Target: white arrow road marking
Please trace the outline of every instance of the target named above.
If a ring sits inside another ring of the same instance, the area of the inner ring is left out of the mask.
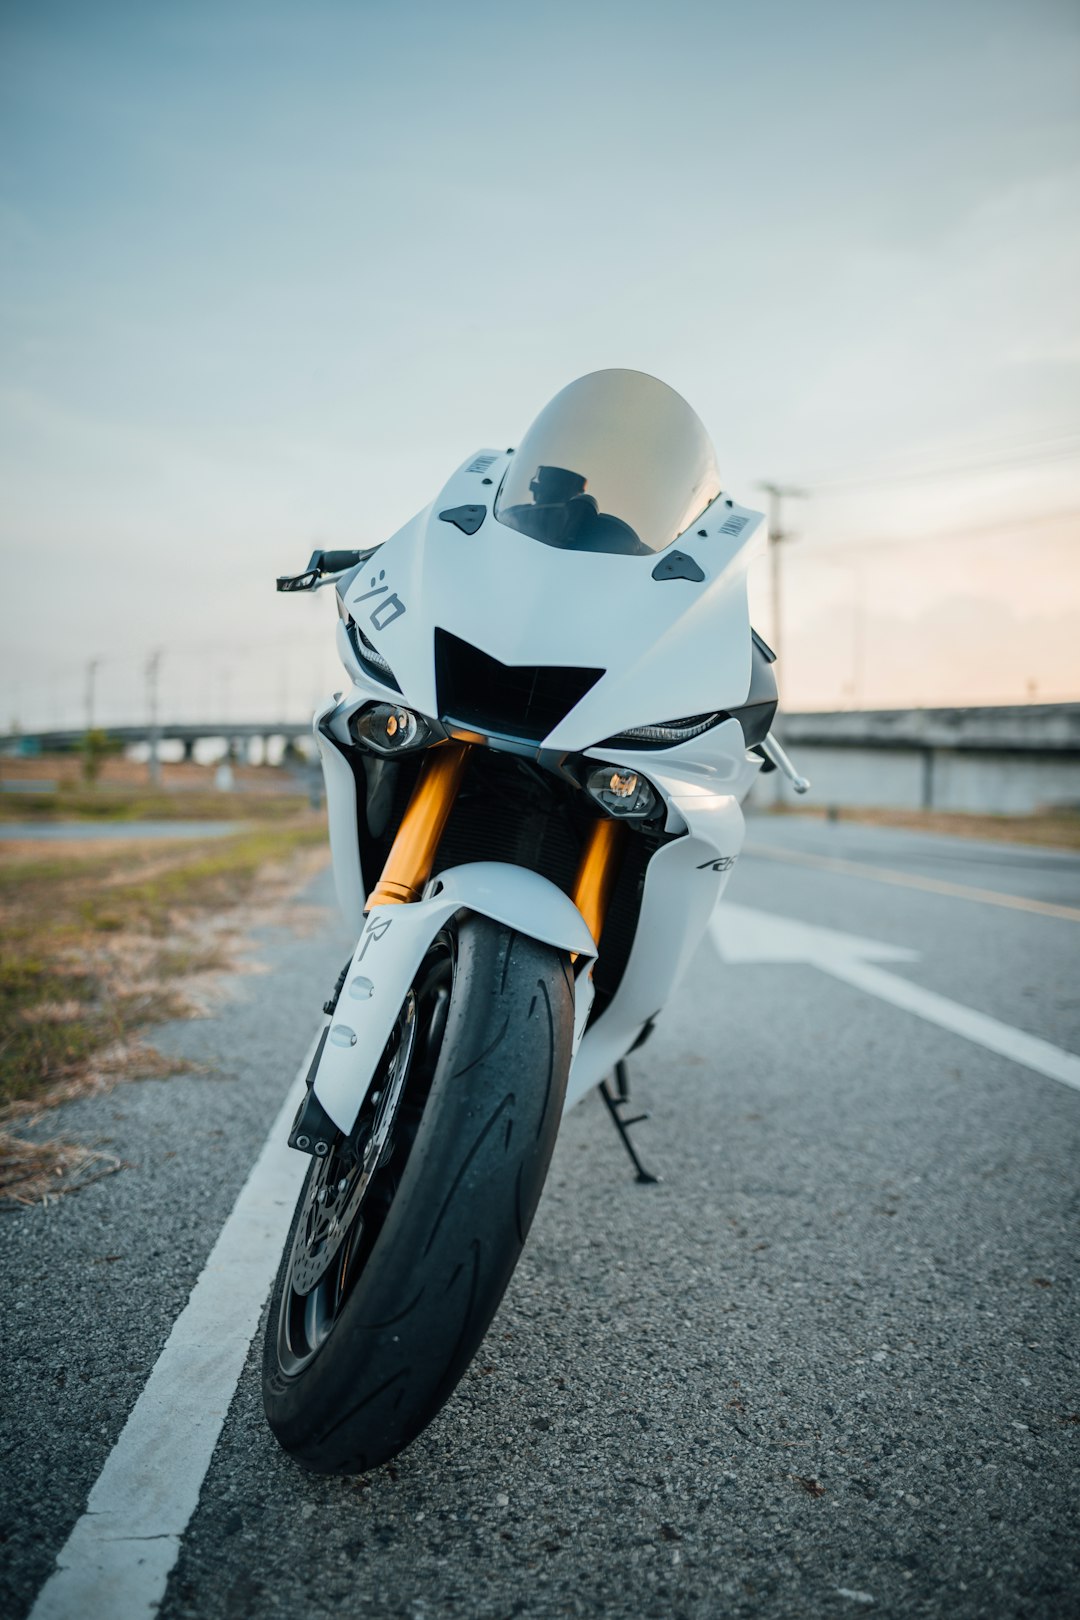
[[[727,963],[807,963],[868,993],[1044,1075],[1080,1091],[1080,1057],[873,965],[880,962],[913,962],[920,953],[747,908],[724,900],[719,904],[709,926],[721,956]]]
[[[314,1040],[257,1160],[127,1422],[90,1493],[87,1506],[57,1558],[57,1567],[39,1594],[28,1620],[136,1620],[156,1613],[199,1495],[279,1261],[308,1159],[285,1145],[315,1047]]]

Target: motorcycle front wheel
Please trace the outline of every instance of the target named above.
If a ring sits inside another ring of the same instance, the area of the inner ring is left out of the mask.
[[[410,1443],[441,1409],[474,1355],[507,1287],[536,1209],[557,1135],[572,1050],[574,1014],[573,980],[566,955],[480,916],[469,915],[451,922],[433,943],[408,993],[353,1135],[308,1170],[271,1299],[264,1349],[263,1405],[280,1445],[307,1469],[323,1473],[356,1474],[386,1462]]]

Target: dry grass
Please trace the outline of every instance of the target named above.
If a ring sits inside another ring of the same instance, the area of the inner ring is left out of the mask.
[[[85,1186],[122,1168],[122,1160],[102,1150],[55,1138],[34,1142],[0,1129],[0,1207],[23,1207],[33,1204],[46,1204],[52,1199]]]
[[[768,814],[801,816],[947,834],[991,841],[1015,842],[1068,851],[1080,849],[1080,813],[1062,810],[1041,812],[1028,815],[993,815],[962,812],[836,807],[826,810],[816,806],[783,806],[769,807]]]
[[[325,825],[317,814],[294,814],[289,820],[239,829],[225,838],[168,843],[100,842],[75,847],[9,843],[0,849],[0,1198],[22,1202],[97,1177],[108,1156],[67,1144],[30,1142],[11,1135],[11,1125],[30,1126],[48,1108],[132,1078],[162,1077],[185,1067],[157,1053],[141,1032],[162,1019],[205,1015],[227,991],[227,973],[254,969],[242,956],[243,942],[252,925],[278,920],[291,894],[326,861]],[[306,923],[308,913],[290,905],[289,921]]]

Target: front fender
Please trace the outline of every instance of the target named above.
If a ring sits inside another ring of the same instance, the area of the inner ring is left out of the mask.
[[[432,940],[452,915],[463,909],[486,916],[532,938],[588,960],[596,957],[596,946],[577,907],[560,889],[539,874],[507,863],[479,862],[450,869],[432,879],[419,903],[375,906],[367,915],[317,1065],[313,1083],[316,1098],[335,1125],[347,1135],[352,1130],[402,1004]],[[575,1035],[579,1039],[592,997],[592,976],[586,971],[576,975]]]

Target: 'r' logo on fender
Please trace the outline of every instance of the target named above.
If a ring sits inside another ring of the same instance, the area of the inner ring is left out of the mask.
[[[376,917],[369,923],[363,939],[363,946],[356,958],[357,963],[362,961],[372,943],[382,939],[391,926],[393,917]]]

